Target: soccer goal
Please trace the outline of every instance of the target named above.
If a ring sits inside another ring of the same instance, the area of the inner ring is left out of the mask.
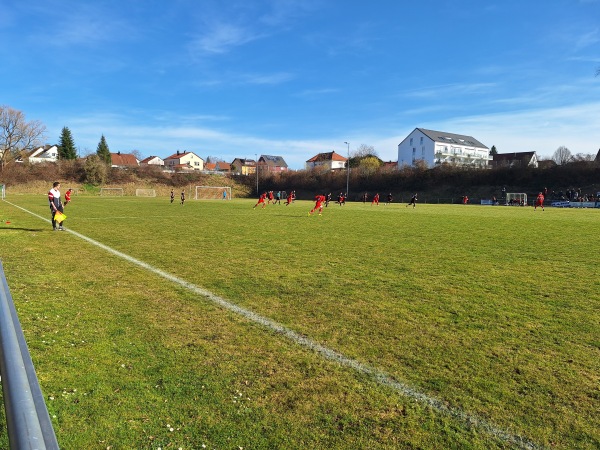
[[[6,194],[5,193],[6,189],[4,184],[1,184],[0,187],[0,198],[3,199],[4,199]]]
[[[156,193],[155,189],[136,189],[135,195],[139,197],[156,197]]]
[[[101,188],[100,191],[100,196],[124,196],[124,192],[123,188]]]
[[[523,193],[506,193],[506,205],[513,206],[527,206],[527,194]]]
[[[195,200],[231,200],[231,187],[202,186],[195,186]]]

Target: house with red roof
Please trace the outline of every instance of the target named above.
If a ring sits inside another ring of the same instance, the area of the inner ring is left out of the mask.
[[[115,153],[110,153],[111,159],[111,167],[122,168],[126,168],[135,167],[139,166],[139,160],[132,154],[123,154],[120,152]]]
[[[197,170],[201,171],[204,170],[204,160],[193,152],[183,151],[184,152],[178,151],[176,153],[164,159],[164,167],[174,170]]]
[[[334,151],[330,152],[320,153],[314,156],[306,161],[306,169],[309,170],[317,168],[325,168],[329,170],[338,170],[345,169],[346,167],[347,158],[339,154]]]
[[[228,163],[223,161],[219,161],[215,163],[205,163],[204,168],[204,170],[214,172],[225,173],[229,173],[231,170],[231,165]]]

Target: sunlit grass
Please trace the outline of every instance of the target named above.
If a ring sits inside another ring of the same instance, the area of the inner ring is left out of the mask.
[[[367,204],[330,205],[321,217],[307,217],[312,204],[304,202],[252,210],[253,201],[169,203],[167,199],[81,197],[68,206],[66,227],[219,295],[231,302],[261,314],[469,414],[473,414],[510,433],[521,435],[540,445],[564,448],[596,448],[600,443],[598,411],[600,366],[600,284],[596,275],[600,243],[593,237],[600,211],[466,206],[419,205],[414,209],[399,205],[372,207]],[[0,255],[62,448],[203,448],[369,448],[502,448],[507,443],[428,408],[344,367],[332,363],[177,286],[66,233],[51,232],[49,224],[12,206],[1,203]],[[49,216],[44,197],[20,196],[7,199],[44,217]]]

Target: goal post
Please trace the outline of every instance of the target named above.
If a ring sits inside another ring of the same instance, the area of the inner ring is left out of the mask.
[[[141,197],[156,197],[156,193],[155,189],[136,189],[135,194],[136,196]]]
[[[1,199],[5,199],[6,193],[6,189],[5,184],[0,184],[0,197]]]
[[[124,192],[123,188],[101,188],[100,191],[100,196],[124,196]]]
[[[195,193],[194,200],[231,200],[231,187],[221,186],[195,186]]]
[[[506,193],[506,205],[513,206],[527,206],[527,194],[525,193]]]

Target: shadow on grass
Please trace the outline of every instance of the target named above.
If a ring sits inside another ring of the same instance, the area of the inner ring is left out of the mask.
[[[4,226],[0,226],[0,231],[5,230],[6,230],[27,231],[32,232],[53,231],[50,229],[50,230],[46,228],[28,228],[16,227]]]

